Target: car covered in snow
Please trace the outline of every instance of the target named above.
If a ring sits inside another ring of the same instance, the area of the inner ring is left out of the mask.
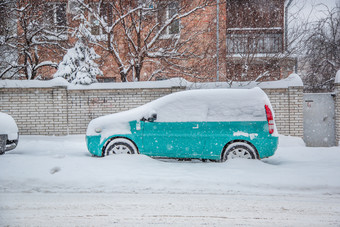
[[[92,120],[87,128],[86,139],[89,152],[95,156],[105,156],[111,154],[142,154],[154,157],[160,157],[186,159],[218,160],[222,161],[235,158],[261,159],[273,155],[278,145],[278,134],[275,123],[273,110],[266,94],[259,87],[250,89],[213,89],[191,90],[173,93],[131,110],[100,117]]]
[[[13,149],[17,146],[19,137],[18,128],[16,123],[14,119],[9,115],[5,113],[0,112],[0,155],[4,154],[5,152]]]

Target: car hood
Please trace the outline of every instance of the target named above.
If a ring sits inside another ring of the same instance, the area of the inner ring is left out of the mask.
[[[152,108],[147,107],[150,105],[145,105],[126,111],[108,115],[96,118],[91,121],[88,126],[86,134],[88,136],[101,135],[102,138],[106,138],[114,134],[131,134],[131,130],[129,122],[134,121],[139,121],[144,117],[146,118],[152,115]]]

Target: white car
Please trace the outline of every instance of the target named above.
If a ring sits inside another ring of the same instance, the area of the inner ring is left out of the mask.
[[[17,146],[19,137],[18,129],[17,125],[15,121],[10,115],[3,113],[0,112],[0,155],[4,154],[5,152],[13,149]]]

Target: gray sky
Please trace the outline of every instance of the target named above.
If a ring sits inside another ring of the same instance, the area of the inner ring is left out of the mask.
[[[326,6],[330,9],[334,8],[337,3],[340,7],[340,0],[295,0],[295,5],[293,2],[290,12],[293,13],[295,12],[302,7],[303,7],[303,9],[300,13],[299,17],[303,20],[307,19],[307,18],[311,21],[313,21],[319,19],[319,18],[324,16],[324,15],[323,11],[327,10]]]

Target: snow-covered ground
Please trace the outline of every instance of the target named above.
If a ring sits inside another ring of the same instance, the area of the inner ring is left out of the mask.
[[[125,226],[173,225],[178,226],[219,225],[292,226],[340,226],[340,147],[322,148],[313,148],[305,147],[303,141],[299,138],[280,136],[280,148],[273,157],[262,160],[231,160],[225,163],[191,161],[157,160],[141,155],[121,155],[102,158],[91,157],[86,148],[84,135],[60,137],[21,136],[18,147],[0,157],[0,226],[110,226],[114,225]]]

